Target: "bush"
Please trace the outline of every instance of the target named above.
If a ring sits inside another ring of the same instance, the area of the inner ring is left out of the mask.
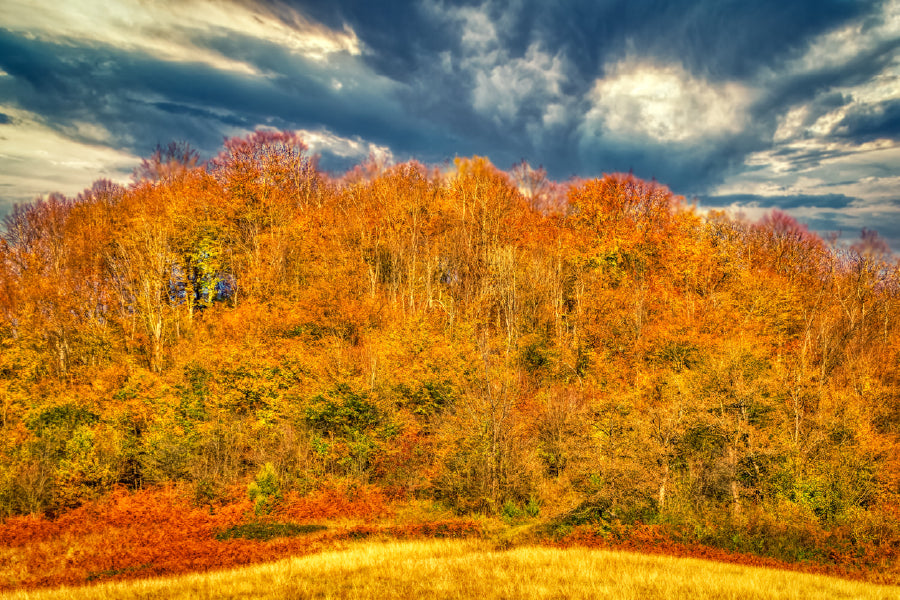
[[[219,541],[238,538],[266,541],[272,539],[282,537],[291,537],[308,534],[327,529],[326,526],[314,524],[274,523],[267,523],[254,522],[250,523],[232,526],[215,534],[215,539]]]
[[[254,502],[254,510],[256,515],[268,514],[272,509],[282,498],[279,479],[272,463],[267,462],[258,473],[255,479],[248,486],[248,493],[250,500]]]
[[[507,500],[503,505],[501,509],[501,516],[508,524],[520,518],[523,513],[517,504],[510,500]]]

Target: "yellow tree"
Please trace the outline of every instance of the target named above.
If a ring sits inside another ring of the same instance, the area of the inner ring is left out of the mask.
[[[316,158],[307,156],[307,146],[297,133],[259,130],[243,138],[226,139],[224,150],[211,162],[211,172],[228,195],[227,212],[229,236],[228,243],[234,250],[232,262],[236,270],[237,286],[236,295],[247,294],[251,297],[264,298],[271,296],[292,270],[291,261],[299,258],[290,254],[291,244],[289,225],[295,213],[302,213],[321,206],[321,178],[316,167]]]
[[[117,289],[119,314],[123,327],[131,339],[144,345],[150,369],[160,372],[164,364],[164,350],[166,338],[174,333],[175,305],[183,299],[178,297],[179,259],[174,243],[175,237],[173,207],[165,201],[165,195],[160,188],[149,184],[142,184],[130,192],[127,199],[130,215],[124,228],[108,249],[107,261],[112,279]]]

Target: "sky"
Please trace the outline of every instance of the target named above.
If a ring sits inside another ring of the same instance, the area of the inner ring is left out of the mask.
[[[160,144],[185,140],[209,159],[220,150],[224,139],[262,128],[299,130],[325,169],[338,173],[374,154],[399,162],[412,158],[437,165],[458,156],[482,155],[504,170],[523,159],[559,180],[623,171],[661,182],[702,209],[722,208],[754,220],[773,208],[784,210],[819,233],[836,232],[851,243],[863,228],[875,229],[900,252],[900,0],[512,0],[385,2],[350,0],[4,0],[0,5],[0,215],[49,191],[75,195],[100,177],[127,183],[134,168]]]

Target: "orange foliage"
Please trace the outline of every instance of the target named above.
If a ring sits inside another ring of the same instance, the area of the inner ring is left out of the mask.
[[[391,516],[393,511],[383,490],[378,487],[370,485],[357,486],[344,484],[317,490],[307,495],[302,496],[291,490],[274,514],[289,520],[301,522],[340,518],[353,519],[360,519],[367,522]]]
[[[700,214],[662,184],[622,173],[558,185],[523,162],[506,174],[482,157],[462,158],[443,170],[412,161],[392,166],[376,158],[338,180],[321,172],[296,133],[260,131],[231,140],[207,167],[188,146],[169,145],[143,163],[128,189],[101,180],[75,199],[57,195],[12,211],[0,241],[0,516],[65,511],[58,519],[14,516],[0,525],[0,539],[23,556],[21,582],[83,580],[93,573],[145,573],[240,563],[292,548],[308,552],[320,539],[213,542],[212,531],[245,519],[247,483],[263,465],[270,465],[272,519],[362,521],[367,529],[392,516],[393,502],[411,497],[443,502],[449,510],[513,515],[594,507],[586,519],[601,522],[614,515],[690,528],[727,513],[718,533],[729,527],[765,546],[767,532],[792,534],[746,516],[753,508],[802,531],[798,544],[836,565],[884,564],[896,556],[900,431],[900,265],[874,231],[849,248],[827,243],[790,216],[776,211],[754,224],[719,213]],[[170,489],[129,493],[112,490],[154,484],[189,486],[196,501],[217,507],[214,514],[198,509]],[[634,544],[674,543],[651,539],[657,529],[633,529]],[[100,535],[126,548],[121,557],[100,548]]]
[[[348,521],[347,525],[308,536],[278,538],[267,541],[244,539],[215,540],[215,533],[252,519],[252,508],[248,499],[233,501],[212,510],[196,508],[173,488],[146,490],[135,493],[117,491],[104,501],[86,504],[55,519],[31,516],[13,517],[0,524],[0,544],[7,549],[0,590],[84,584],[92,581],[149,577],[232,567],[332,549],[342,541],[380,535],[399,538],[437,537],[466,537],[480,535],[481,529],[470,521],[447,521],[416,523],[401,526],[353,525],[354,521],[387,517],[392,512],[384,496],[376,488],[338,488],[317,492],[306,498],[290,495],[279,512],[269,518],[305,521]]]

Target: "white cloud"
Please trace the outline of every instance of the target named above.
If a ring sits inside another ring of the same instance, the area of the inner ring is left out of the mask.
[[[751,90],[737,83],[714,84],[695,77],[678,64],[661,64],[635,59],[627,59],[607,68],[606,77],[597,80],[589,95],[591,107],[584,119],[583,132],[587,137],[609,137],[621,139],[638,138],[642,141],[689,143],[740,132],[747,123],[746,110],[753,98]]]
[[[865,227],[891,233],[900,225],[900,176],[894,175],[900,162],[900,146],[885,141],[869,143],[859,146],[828,144],[820,140],[808,140],[794,145],[806,152],[831,152],[831,156],[813,161],[798,171],[794,169],[799,161],[779,155],[783,148],[752,155],[746,164],[753,168],[731,178],[713,190],[710,199],[716,205],[716,197],[747,194],[764,197],[844,195],[855,200],[848,205],[837,208],[826,204],[819,207],[813,199],[809,205],[792,208],[788,212],[801,221],[821,219],[832,224],[827,228],[853,234]],[[771,209],[754,202],[732,204],[726,208],[731,214],[741,214],[750,219],[757,219]],[[892,244],[897,244],[900,240],[892,239]]]
[[[497,64],[475,70],[475,87],[473,91],[473,105],[475,109],[484,114],[492,115],[508,121],[516,118],[522,105],[530,99],[538,99],[542,104],[546,103],[551,107],[558,106],[562,98],[561,85],[565,80],[564,70],[566,65],[560,56],[551,56],[534,43],[528,49],[524,57],[510,59]],[[558,117],[558,110],[554,108],[549,122]]]
[[[842,194],[855,200],[835,213],[835,207],[811,206],[790,209],[791,214],[802,220],[822,218],[847,231],[857,231],[863,227],[879,229],[879,224],[894,230],[900,225],[900,175],[900,144],[890,138],[855,140],[843,122],[850,115],[876,113],[882,103],[900,99],[900,56],[894,51],[878,74],[864,82],[830,87],[825,94],[839,94],[846,100],[842,105],[822,114],[815,112],[815,101],[794,104],[780,115],[769,148],[746,156],[742,170],[732,175],[712,191],[712,197],[746,194],[768,197]],[[774,87],[785,79],[814,75],[830,70],[851,71],[859,57],[876,51],[900,37],[900,0],[890,0],[884,4],[879,18],[851,23],[817,37],[800,56],[775,70],[762,73],[758,79],[759,87]],[[756,216],[767,210],[751,203],[731,206],[731,211]]]
[[[471,7],[462,7],[448,10],[446,14],[462,22],[462,33],[461,40],[464,47],[475,52],[492,52],[496,50],[498,39],[496,27],[487,14],[484,6],[479,8]]]
[[[186,0],[175,2],[131,0],[80,0],[76,2],[59,2],[55,0],[5,0],[0,6],[0,23],[9,30],[56,43],[102,44],[125,50],[143,52],[162,60],[178,62],[201,62],[218,69],[255,74],[257,69],[241,57],[228,56],[207,46],[204,39],[234,35],[249,36],[283,47],[308,59],[320,61],[335,53],[342,52],[357,55],[361,52],[359,40],[352,30],[335,31],[309,20],[286,6],[280,7],[279,16],[259,6],[252,8],[237,2],[220,2],[213,0]]]
[[[472,84],[471,101],[475,110],[502,125],[525,119],[527,128],[535,138],[543,135],[543,129],[562,125],[567,121],[567,107],[573,100],[565,96],[561,88],[568,78],[569,65],[563,53],[552,54],[538,41],[531,42],[522,56],[515,56],[503,44],[502,35],[513,26],[507,17],[513,12],[510,8],[494,11],[501,15],[498,20],[491,20],[491,2],[487,1],[479,7],[448,7],[432,2],[425,5],[435,17],[458,29],[460,33],[460,55],[454,58],[447,52],[440,57],[442,68],[449,73],[457,66],[467,75]],[[545,107],[541,114],[535,114],[534,107]],[[523,111],[526,107],[530,109],[527,114]]]
[[[884,140],[858,145],[843,142],[809,139],[780,146],[774,149],[752,154],[745,160],[745,165],[752,168],[731,177],[713,190],[712,196],[720,196],[746,193],[766,196],[807,194],[814,195],[838,193],[873,201],[900,200],[900,188],[896,185],[900,178],[885,173],[895,173],[900,162],[900,145]]]
[[[876,51],[885,43],[891,43],[900,37],[900,0],[890,0],[884,4],[877,20],[854,22],[815,38],[801,56],[787,63],[777,70],[765,72],[760,77],[758,85],[768,87],[783,79],[815,74],[830,69],[848,70],[864,54]],[[900,99],[900,56],[895,53],[880,72],[865,82],[844,86],[834,86],[828,89],[828,94],[838,93],[849,100],[842,105],[818,117],[813,121],[808,123],[809,105],[801,104],[790,107],[787,112],[778,118],[778,126],[773,137],[775,144],[792,143],[799,140],[822,139],[839,132],[837,128],[847,115],[869,112],[884,102]]]
[[[806,105],[793,108],[786,113],[778,118],[778,125],[773,137],[774,141],[778,142],[790,139],[796,137],[802,133],[807,118],[809,113],[809,109]]]
[[[91,185],[97,178],[106,178],[121,182],[126,181],[140,160],[133,155],[104,146],[78,142],[46,126],[37,115],[11,106],[0,105],[0,111],[11,118],[11,122],[0,126],[0,196],[7,206],[0,205],[0,213],[6,212],[12,203],[30,202],[37,196],[54,192],[75,195]],[[105,137],[104,132],[94,124],[81,128],[96,136]]]
[[[784,70],[795,73],[814,72],[846,65],[865,53],[873,50],[886,41],[896,39],[900,32],[900,0],[889,0],[882,5],[882,10],[877,20],[856,21],[821,35],[815,39],[801,56],[787,64]]]
[[[310,153],[321,153],[325,152],[343,158],[364,159],[371,155],[386,163],[393,163],[393,155],[389,147],[369,142],[358,136],[351,138],[339,136],[326,129],[312,130],[301,129],[297,131],[309,148]]]

